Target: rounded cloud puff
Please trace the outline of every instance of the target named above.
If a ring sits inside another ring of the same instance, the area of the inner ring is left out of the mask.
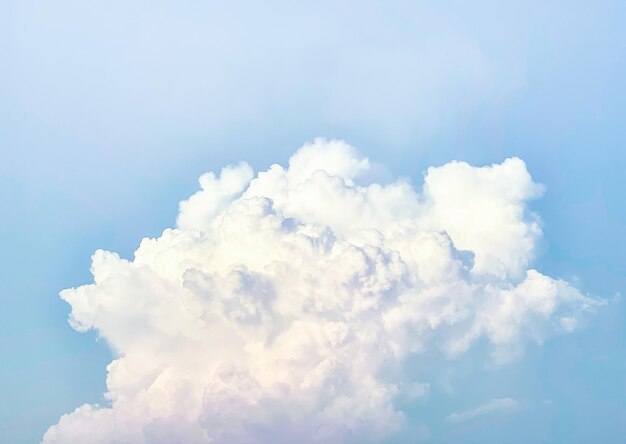
[[[582,312],[599,303],[567,284],[528,268],[541,232],[537,216],[529,211],[526,202],[541,195],[543,187],[533,182],[522,160],[515,158],[480,169],[458,161],[426,170],[423,187],[417,191],[406,181],[363,184],[372,164],[344,142],[318,139],[295,152],[286,168],[277,164],[255,175],[246,163],[224,168],[219,176],[209,172],[200,178],[200,191],[181,203],[176,228],[166,229],[158,239],[143,239],[131,262],[101,249],[93,255],[93,284],[62,291],[60,296],[71,305],[70,324],[79,331],[95,329],[111,346],[117,357],[107,368],[108,406],[84,405],[63,417],[44,434],[43,443],[294,443],[374,442],[402,427],[405,419],[395,400],[401,395],[424,396],[429,384],[405,368],[409,356],[437,347],[452,358],[468,350],[475,341],[483,339],[491,342],[495,359],[505,359],[529,340],[539,342],[552,332],[571,332]]]

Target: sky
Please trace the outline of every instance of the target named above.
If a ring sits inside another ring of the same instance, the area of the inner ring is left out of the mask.
[[[401,410],[406,424],[375,439],[379,442],[577,442],[621,442],[626,431],[626,308],[622,299],[626,282],[626,206],[623,199],[626,132],[626,6],[621,2],[341,2],[59,2],[10,1],[0,2],[0,270],[0,394],[0,437],[11,443],[36,443],[65,414],[84,404],[108,405],[104,392],[123,397],[123,386],[106,385],[108,363],[122,356],[133,357],[133,342],[117,326],[121,313],[102,325],[66,291],[92,282],[92,254],[102,248],[131,261],[143,238],[158,238],[167,227],[206,231],[191,204],[178,206],[200,190],[199,176],[245,160],[253,173],[234,168],[233,179],[242,188],[214,208],[234,212],[245,196],[272,196],[277,217],[293,218],[308,229],[326,224],[339,241],[360,245],[353,227],[368,219],[390,245],[405,239],[391,229],[405,216],[419,220],[416,233],[446,230],[451,238],[430,237],[459,264],[458,285],[519,287],[525,271],[535,269],[552,282],[565,282],[570,290],[550,296],[575,311],[587,300],[600,302],[579,318],[573,331],[552,333],[530,321],[509,341],[505,360],[494,357],[495,327],[457,356],[425,339],[425,349],[405,357],[399,367],[415,376],[411,399],[400,396],[376,404],[396,420]],[[315,187],[308,196],[295,194],[291,179],[239,196],[252,177],[278,163],[291,172],[291,159],[307,159],[343,180],[341,196],[378,183],[391,194],[372,208],[333,207],[335,212],[346,212],[346,220],[324,219],[325,204]],[[517,219],[497,219],[523,228],[523,236],[504,228],[492,231],[503,236],[498,242],[453,221],[449,205],[472,209],[471,202],[493,201],[493,210],[515,207]],[[477,320],[495,306],[463,305]],[[74,322],[94,329],[79,334],[67,321],[72,309]],[[377,390],[393,392],[391,382],[377,379]],[[401,307],[407,293],[400,290],[390,309]],[[500,270],[488,258],[513,258]],[[445,328],[438,335],[453,340],[459,331]],[[355,399],[362,388],[346,377]],[[252,271],[256,263],[242,252],[242,261]],[[382,422],[386,416],[372,407],[369,413]],[[270,284],[280,289],[283,281],[271,274]],[[146,345],[159,338],[145,329]],[[329,280],[329,294],[342,286]],[[323,270],[323,256],[311,261]],[[204,204],[213,206],[210,187]],[[416,201],[433,205],[422,212]],[[157,314],[145,322],[164,322]],[[413,252],[400,254],[408,264]],[[458,200],[446,200],[450,188]],[[282,356],[278,347],[266,356]],[[124,299],[126,287],[113,295]],[[251,364],[238,362],[253,375]]]

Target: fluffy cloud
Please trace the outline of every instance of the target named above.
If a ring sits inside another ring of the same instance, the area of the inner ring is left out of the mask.
[[[459,161],[427,169],[421,190],[401,179],[386,185],[363,182],[372,166],[345,142],[318,139],[295,152],[286,168],[277,164],[255,175],[245,162],[200,177],[200,191],[181,203],[176,228],[166,229],[158,239],[144,239],[130,261],[100,249],[92,258],[93,284],[62,291],[60,296],[71,305],[70,323],[78,332],[93,329],[110,344],[117,357],[107,368],[108,406],[84,405],[65,415],[44,434],[43,443],[264,443],[376,441],[402,427],[405,419],[395,402],[399,397],[424,396],[430,386],[407,368],[407,357],[437,347],[452,358],[468,350],[479,338],[491,342],[495,359],[507,359],[529,341],[540,342],[552,333],[573,331],[581,314],[599,303],[567,284],[529,268],[541,232],[537,217],[527,209],[527,201],[540,196],[543,187],[533,182],[522,160],[515,158],[480,169]]]

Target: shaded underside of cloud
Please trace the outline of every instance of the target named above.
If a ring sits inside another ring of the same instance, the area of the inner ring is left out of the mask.
[[[93,254],[93,284],[61,291],[61,297],[71,305],[70,324],[78,331],[96,330],[115,352],[117,358],[107,366],[107,406],[84,405],[63,417],[44,434],[43,443],[110,442],[157,443],[336,443],[354,439],[361,442],[376,441],[402,428],[406,418],[395,402],[400,395],[418,397],[427,393],[428,383],[406,368],[410,357],[437,348],[452,359],[468,351],[477,340],[490,341],[495,361],[509,360],[529,342],[541,343],[548,335],[572,331],[582,313],[599,304],[564,281],[548,277],[530,267],[541,232],[539,219],[526,205],[544,192],[542,186],[534,183],[523,161],[515,157],[487,167],[473,167],[461,161],[427,169],[419,189],[401,178],[387,184],[371,183],[372,163],[345,142],[319,139],[298,149],[286,166],[275,165],[256,174],[245,162],[200,177],[200,190],[180,204],[176,228],[166,229],[159,238],[143,240],[130,261],[102,249]]]

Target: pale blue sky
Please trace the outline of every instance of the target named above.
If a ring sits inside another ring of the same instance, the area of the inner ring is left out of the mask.
[[[195,191],[199,174],[244,159],[258,169],[285,160],[297,147],[317,136],[344,138],[395,175],[408,176],[419,185],[424,169],[456,158],[478,164],[497,162],[514,155],[524,158],[534,179],[546,185],[547,193],[532,206],[543,218],[545,237],[536,267],[553,276],[567,278],[588,293],[611,299],[626,289],[626,206],[623,194],[626,189],[626,3],[618,1],[578,2],[487,1],[399,2],[101,2],[8,0],[0,3],[0,251],[0,442],[34,443],[60,415],[85,402],[101,402],[109,351],[90,334],[77,334],[66,322],[68,308],[57,296],[58,290],[88,282],[90,254],[99,247],[130,255],[143,236],[153,236],[174,223],[178,201]],[[432,390],[428,404],[411,412],[413,434],[428,423],[431,442],[621,442],[626,433],[626,316],[624,303],[616,299],[578,331],[528,350],[523,360],[502,368],[486,368],[480,349],[461,362],[449,362],[446,378],[455,383],[456,391]],[[447,415],[476,407],[493,398],[515,398],[521,405],[510,411],[456,424],[444,421]],[[426,374],[443,366],[423,365]]]

